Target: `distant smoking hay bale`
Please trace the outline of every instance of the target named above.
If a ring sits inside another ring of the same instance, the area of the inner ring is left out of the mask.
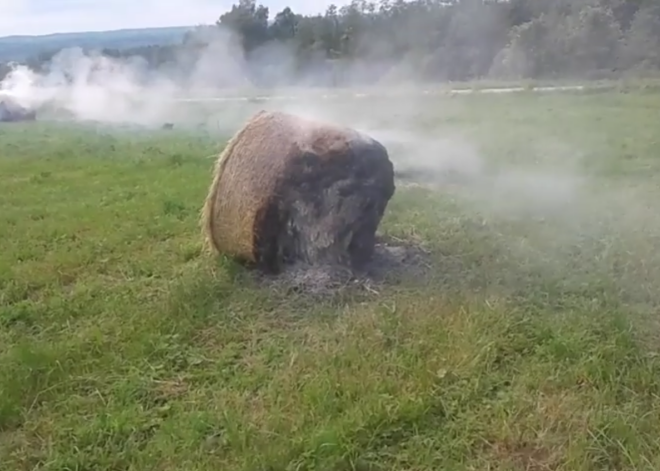
[[[358,269],[370,260],[374,250],[376,231],[387,205],[395,190],[393,165],[384,146],[377,141],[354,130],[305,119],[285,113],[261,111],[253,117],[230,141],[216,162],[213,179],[202,213],[202,223],[207,243],[215,251],[253,264],[266,271],[278,273],[287,265],[299,262],[314,265],[343,265]]]
[[[25,108],[20,105],[14,100],[9,97],[0,97],[0,122],[9,122],[32,121],[36,120],[36,112]]]

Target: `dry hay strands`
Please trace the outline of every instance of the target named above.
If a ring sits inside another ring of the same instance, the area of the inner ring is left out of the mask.
[[[306,119],[286,113],[261,111],[251,118],[230,141],[216,162],[212,181],[202,214],[202,223],[207,243],[214,251],[254,265],[267,272],[278,273],[286,266],[296,263],[315,265],[338,265],[357,268],[367,263],[373,255],[376,231],[388,203],[395,191],[393,166],[385,147],[377,141],[352,129]]]

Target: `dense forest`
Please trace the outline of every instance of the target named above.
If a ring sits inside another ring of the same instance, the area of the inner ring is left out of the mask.
[[[208,85],[227,86],[229,76],[261,85],[281,85],[301,82],[337,86],[361,83],[420,81],[456,81],[480,79],[591,79],[660,74],[660,2],[655,0],[382,0],[375,2],[356,0],[344,7],[330,6],[325,13],[314,16],[302,16],[287,8],[273,15],[267,7],[252,0],[240,0],[213,25],[200,27],[189,32],[179,44],[103,50],[104,55],[119,58],[140,59],[146,70],[182,80],[202,62],[219,73],[206,75]],[[34,69],[45,68],[55,51],[48,51],[28,61]]]

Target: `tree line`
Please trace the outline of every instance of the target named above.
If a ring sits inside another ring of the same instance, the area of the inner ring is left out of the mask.
[[[269,8],[252,0],[240,0],[212,26],[199,27],[189,32],[180,44],[101,51],[106,55],[118,58],[140,58],[145,70],[166,73],[182,79],[204,59],[211,71],[213,63],[220,72],[207,74],[208,81],[217,84],[230,76],[265,85],[282,85],[305,77],[308,84],[337,85],[415,80],[434,81],[460,81],[480,79],[590,79],[650,75],[660,72],[660,2],[655,0],[382,0],[375,2],[356,0],[344,7],[330,6],[323,14],[303,16],[286,7],[272,16]],[[47,52],[28,61],[33,68],[43,68],[55,52]]]

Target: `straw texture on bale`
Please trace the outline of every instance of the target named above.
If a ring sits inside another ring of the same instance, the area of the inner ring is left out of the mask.
[[[352,129],[306,119],[286,113],[261,111],[251,118],[230,141],[216,162],[212,182],[203,210],[202,221],[207,243],[215,251],[250,263],[270,272],[280,272],[286,265],[301,262],[309,264],[339,264],[357,268],[369,261],[373,253],[377,229],[387,205],[395,190],[393,165],[384,146],[377,141]]]

